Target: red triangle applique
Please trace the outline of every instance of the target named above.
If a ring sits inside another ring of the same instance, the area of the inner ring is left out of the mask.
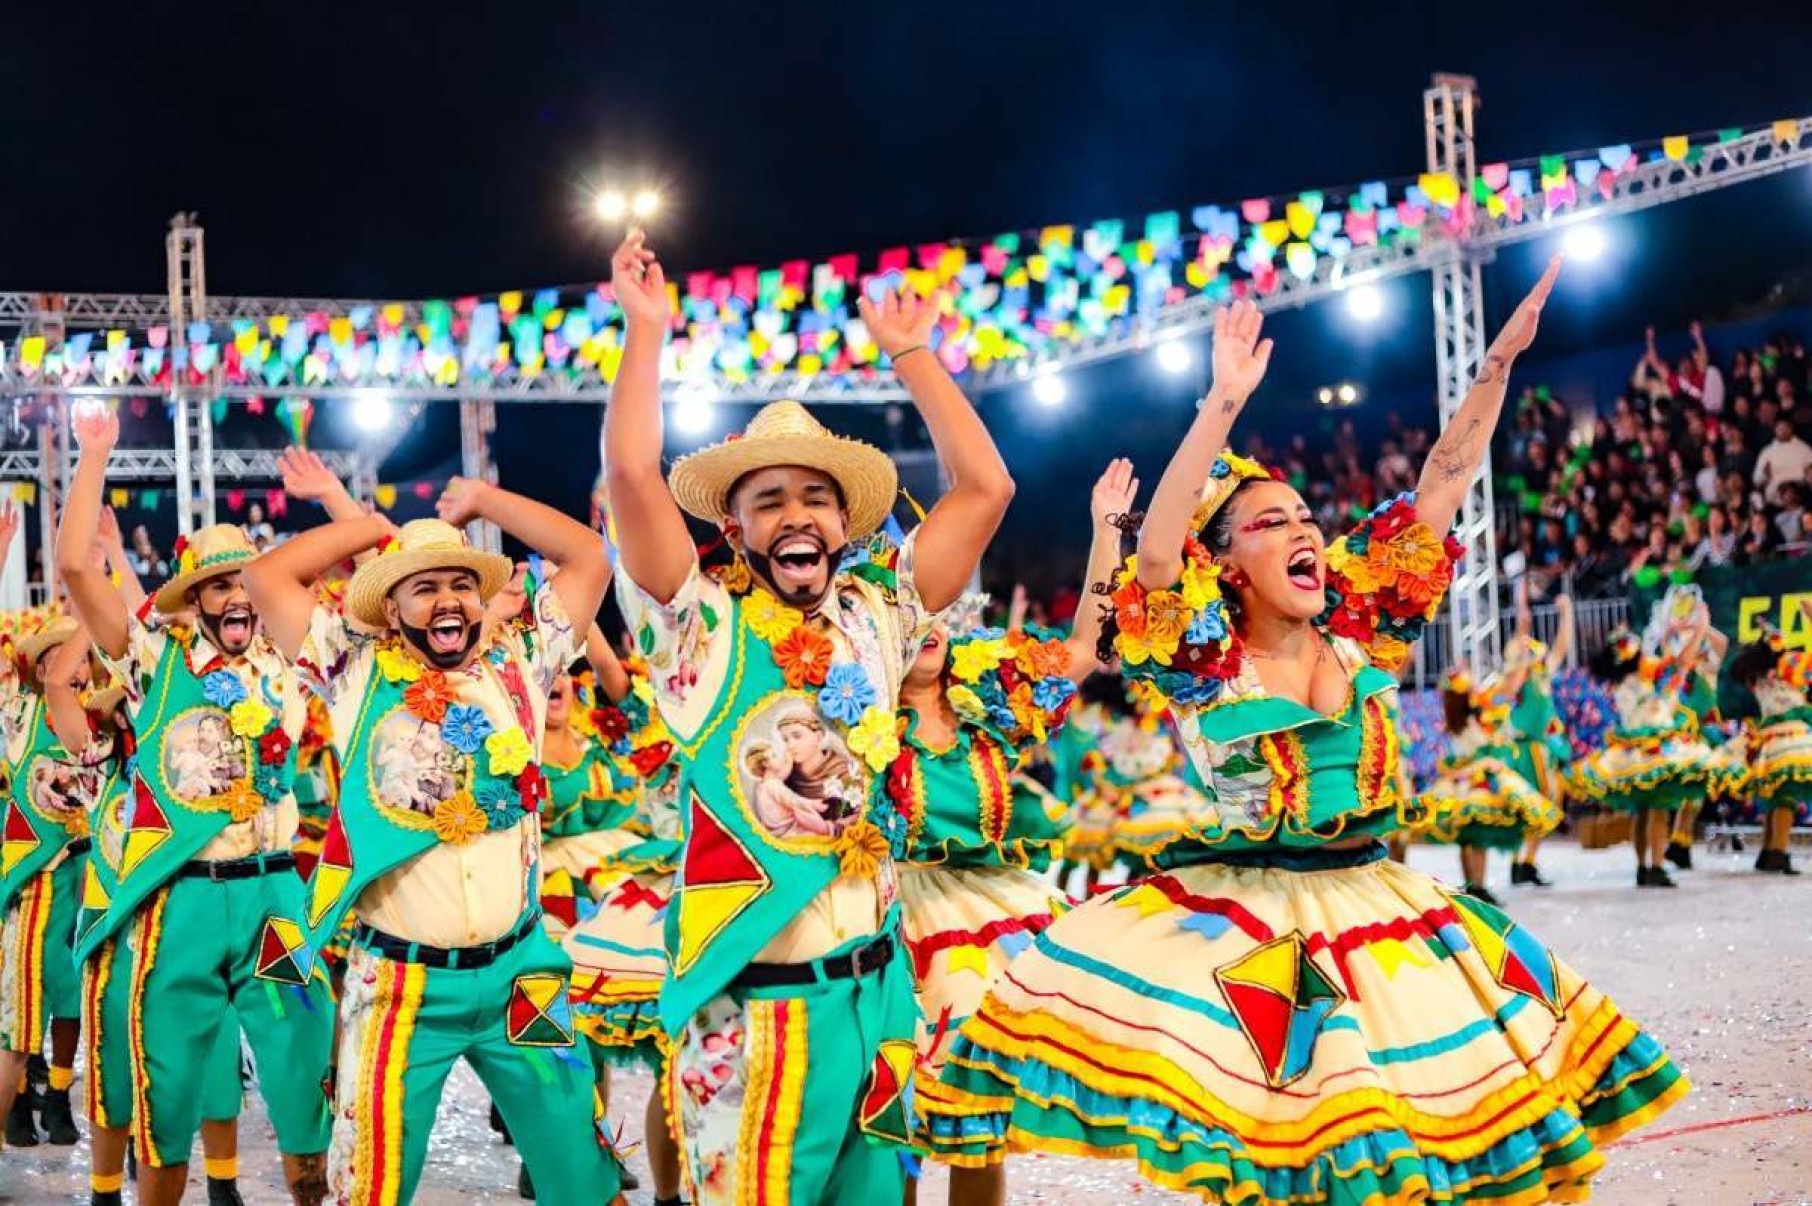
[[[1275,1081],[1281,1073],[1287,1051],[1289,1028],[1293,1007],[1288,999],[1269,989],[1226,979],[1221,985],[1231,1008],[1257,1053],[1269,1079]]]
[[[873,1118],[882,1112],[902,1091],[903,1087],[897,1080],[889,1063],[878,1055],[873,1064],[867,1093],[861,1107],[861,1117],[865,1119]]]
[[[7,843],[21,843],[36,846],[40,839],[29,821],[17,807],[9,804],[6,811],[3,834],[3,840]]]
[[[507,1021],[508,1033],[512,1035],[522,1034],[541,1016],[541,1012],[519,987],[510,996],[507,1009]]]
[[[135,830],[167,831],[172,827],[151,789],[142,781],[136,784],[133,812],[127,829]]]
[[[331,814],[329,824],[324,835],[319,861],[336,867],[349,868],[352,864],[349,845],[340,813],[336,807]]]
[[[686,888],[725,884],[767,883],[769,878],[743,844],[727,831],[695,792],[691,792],[691,824],[687,835],[683,882]]]

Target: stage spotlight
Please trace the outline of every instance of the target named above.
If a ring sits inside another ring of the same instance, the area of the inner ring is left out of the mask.
[[[1034,380],[1032,389],[1035,398],[1042,406],[1053,407],[1061,405],[1067,397],[1067,388],[1056,371],[1047,371],[1039,374]]]
[[[353,421],[360,430],[373,433],[383,430],[391,424],[394,414],[394,407],[389,397],[380,391],[372,390],[363,390],[354,393]]]
[[[608,223],[620,222],[629,213],[630,205],[629,199],[619,190],[611,189],[598,194],[594,202],[597,215],[600,219]]]
[[[1349,382],[1337,386],[1336,395],[1341,405],[1350,405],[1358,401],[1358,391],[1355,385]]]
[[[1335,395],[1333,389],[1329,387],[1321,387],[1317,392],[1317,399],[1322,406],[1332,405]]]
[[[1356,320],[1365,323],[1374,322],[1382,316],[1385,306],[1384,293],[1374,285],[1362,284],[1346,291],[1346,306],[1349,315]]]
[[[1184,373],[1190,368],[1193,359],[1190,348],[1179,339],[1165,339],[1157,345],[1155,353],[1158,366],[1168,374],[1177,375]]]
[[[1565,253],[1569,259],[1588,263],[1599,258],[1607,248],[1607,240],[1603,230],[1596,222],[1587,221],[1569,227],[1564,235],[1563,244]]]
[[[632,206],[633,215],[639,220],[646,220],[654,216],[661,206],[662,198],[658,192],[649,188],[643,188],[635,194]]]
[[[673,412],[673,424],[676,430],[682,434],[692,436],[704,434],[713,428],[715,417],[715,391],[708,385],[683,389],[675,401]]]

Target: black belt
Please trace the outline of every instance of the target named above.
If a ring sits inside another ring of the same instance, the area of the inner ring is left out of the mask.
[[[413,942],[384,932],[362,922],[354,926],[353,938],[380,956],[393,961],[418,964],[434,968],[454,970],[478,969],[488,966],[537,931],[541,918],[539,910],[531,910],[512,932],[494,941],[469,947],[441,948]]]
[[[92,847],[92,838],[85,837],[72,840],[65,846],[65,851],[68,856],[73,857],[88,853]]]
[[[754,963],[747,965],[732,981],[733,986],[753,988],[806,985],[831,980],[859,978],[881,969],[891,960],[894,950],[894,940],[891,934],[882,934],[867,944],[847,954],[805,962],[784,964]]]
[[[296,866],[294,854],[288,851],[280,851],[227,860],[193,860],[182,865],[176,873],[177,878],[204,878],[214,882],[254,878],[280,871],[293,871]]]

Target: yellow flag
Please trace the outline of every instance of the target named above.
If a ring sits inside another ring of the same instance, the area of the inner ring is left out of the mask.
[[[1670,160],[1676,162],[1683,161],[1687,154],[1690,143],[1689,135],[1669,136],[1663,140],[1663,147],[1664,155]]]
[[[1794,119],[1775,120],[1772,127],[1773,138],[1776,142],[1787,143],[1795,141],[1798,137],[1800,122]]]
[[[15,482],[13,486],[13,496],[15,501],[25,505],[30,505],[36,502],[37,488],[36,483],[28,482]]]
[[[379,484],[374,491],[375,500],[380,508],[388,510],[394,506],[397,498],[397,486],[390,484]]]
[[[122,488],[112,488],[109,493],[110,505],[115,508],[121,508],[127,506],[129,502],[129,490]]]

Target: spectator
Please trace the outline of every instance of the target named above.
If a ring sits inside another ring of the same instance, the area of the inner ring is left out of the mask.
[[[1781,482],[1779,489],[1781,504],[1775,523],[1783,545],[1801,546],[1807,540],[1807,523],[1805,503],[1807,485],[1805,481]]]
[[[245,529],[248,538],[258,551],[263,551],[275,544],[275,531],[271,524],[267,522],[264,510],[260,503],[254,501],[249,504]]]
[[[1777,505],[1781,503],[1780,490],[1783,484],[1806,481],[1808,469],[1812,469],[1812,446],[1797,435],[1790,420],[1783,416],[1776,420],[1773,427],[1774,440],[1763,449],[1756,459],[1753,481],[1763,492],[1766,502]]]
[[[162,581],[170,577],[168,564],[153,544],[145,525],[139,524],[133,530],[131,547],[128,553],[128,560],[135,574],[148,584]]]

